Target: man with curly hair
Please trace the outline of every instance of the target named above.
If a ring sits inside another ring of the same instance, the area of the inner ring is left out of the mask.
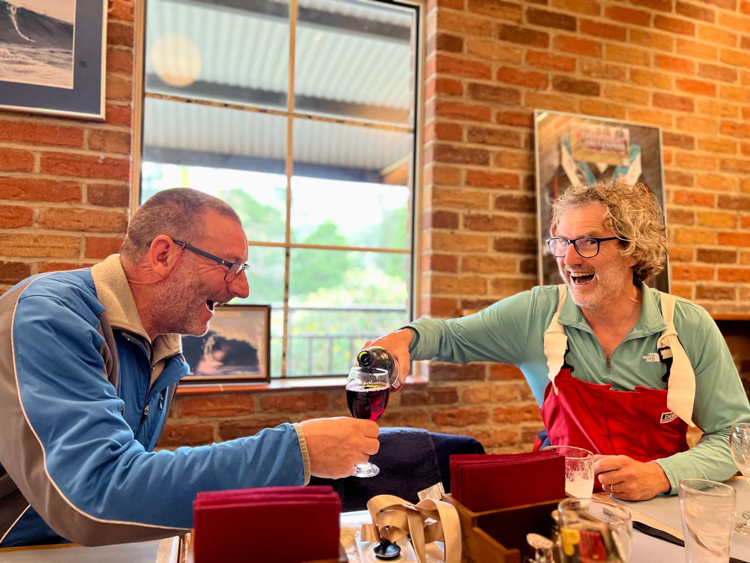
[[[679,480],[690,476],[724,481],[736,471],[727,442],[732,423],[750,420],[750,407],[729,350],[713,320],[703,307],[648,287],[643,281],[665,268],[667,244],[660,206],[646,186],[613,182],[569,188],[554,204],[549,251],[555,256],[565,285],[538,287],[503,300],[471,316],[451,320],[420,319],[401,330],[366,344],[385,347],[408,369],[409,361],[434,358],[449,362],[496,361],[520,366],[538,402],[551,444],[583,447],[597,454],[595,468],[599,487],[622,500],[647,500],[659,494],[676,494]],[[686,438],[687,428],[697,425],[704,433],[698,444],[689,450]]]

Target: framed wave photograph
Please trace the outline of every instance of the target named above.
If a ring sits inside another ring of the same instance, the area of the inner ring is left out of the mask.
[[[0,109],[49,114],[98,120],[104,120],[105,102],[107,0],[0,0]]]
[[[191,368],[190,374],[182,381],[219,382],[223,381],[238,382],[267,382],[270,378],[270,305],[227,305],[216,307],[207,332],[204,336],[182,336],[183,355]]]
[[[545,241],[550,235],[553,202],[572,185],[588,185],[616,180],[628,184],[644,183],[654,195],[665,214],[665,189],[660,128],[607,119],[535,109],[534,119],[535,129],[536,184],[538,228],[538,269],[540,285],[562,284],[555,257],[548,250]],[[646,280],[647,285],[665,292],[669,292],[668,268],[659,274]]]

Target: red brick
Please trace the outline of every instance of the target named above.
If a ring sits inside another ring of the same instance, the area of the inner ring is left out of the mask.
[[[541,421],[542,419],[538,405],[525,405],[527,406],[503,407],[494,409],[493,418],[494,422],[504,424],[518,424],[525,422]]]
[[[468,10],[481,14],[490,16],[496,18],[514,21],[521,21],[522,17],[522,7],[515,3],[508,2],[497,0],[469,0]]]
[[[737,35],[726,30],[715,27],[701,25],[699,28],[698,33],[699,38],[710,42],[733,47],[737,46],[738,39]]]
[[[497,123],[505,125],[532,128],[533,126],[533,113],[502,112],[498,112],[494,118]]]
[[[61,153],[44,153],[41,157],[41,173],[84,178],[96,178],[128,181],[130,173],[130,160],[100,157],[79,154]],[[0,159],[2,159],[2,153],[0,153]]]
[[[482,149],[466,148],[450,145],[437,144],[433,149],[435,162],[442,162],[462,164],[473,164],[486,166],[490,164],[489,156],[489,152]]]
[[[716,95],[716,85],[709,83],[691,79],[677,79],[676,83],[677,89],[694,94],[715,97]]]
[[[133,83],[130,77],[127,77],[117,74],[108,73],[106,79],[106,96],[107,100],[111,100],[128,101],[132,99],[133,91]]]
[[[38,265],[37,269],[38,273],[44,273],[62,271],[69,271],[92,266],[94,264],[82,263],[56,262],[47,262],[42,264]]]
[[[457,309],[457,300],[450,298],[429,297],[427,298],[423,297],[420,302],[422,314],[434,316],[449,317],[455,316]]]
[[[470,39],[467,45],[467,51],[471,54],[492,61],[499,61],[520,64],[523,58],[523,50],[519,48],[494,41],[479,39]]]
[[[741,15],[739,16],[725,12],[718,12],[718,25],[721,27],[726,27],[744,33],[750,33],[750,19]]]
[[[494,209],[504,211],[531,213],[535,212],[536,208],[536,201],[533,196],[521,195],[501,195],[494,198]]]
[[[0,205],[0,228],[5,229],[11,229],[15,228],[28,227],[33,225],[34,214],[32,209],[28,207],[9,205]]]
[[[400,406],[423,406],[441,404],[448,404],[458,402],[458,390],[454,387],[440,387],[412,392],[405,390],[398,394]]]
[[[107,26],[107,43],[110,45],[118,45],[130,47],[134,47],[134,26],[131,24],[110,21]]]
[[[528,51],[526,57],[526,63],[532,66],[554,70],[571,71],[575,71],[575,59],[570,57],[561,56],[549,54],[545,52],[532,51]]]
[[[737,150],[737,142],[735,141],[719,138],[710,138],[708,139],[700,139],[699,144],[700,148],[705,151],[729,154],[736,154]]]
[[[438,27],[442,32],[457,32],[463,34],[481,36],[490,36],[492,33],[492,22],[486,19],[463,13],[453,12],[449,12],[445,10],[440,10],[437,17]]]
[[[698,285],[696,288],[696,299],[703,300],[736,300],[736,290],[734,287],[720,286],[712,286]]]
[[[497,81],[539,89],[545,89],[548,84],[548,79],[546,75],[541,73],[532,71],[526,72],[509,67],[502,66],[497,70]]]
[[[519,446],[520,435],[519,430],[514,428],[502,428],[498,429],[479,429],[473,430],[467,429],[462,432],[476,439],[482,443],[485,448],[488,448],[515,446]]]
[[[281,416],[271,417],[265,416],[263,417],[253,417],[246,419],[227,421],[223,421],[219,423],[219,429],[218,433],[221,440],[229,440],[256,435],[263,430],[269,428],[273,428],[281,424],[291,422],[290,418]]]
[[[493,249],[500,252],[522,253],[527,254],[536,252],[537,246],[536,240],[532,238],[508,237],[495,237],[493,244]]]
[[[4,233],[0,232],[0,255],[7,256],[72,258],[78,257],[80,248],[80,236],[68,236],[10,233]]]
[[[462,400],[466,403],[472,404],[491,403],[507,403],[519,400],[519,391],[516,384],[508,384],[494,383],[487,385],[476,385],[464,388],[462,394]]]
[[[676,120],[676,126],[678,130],[685,131],[689,131],[697,133],[712,134],[718,133],[718,122],[714,119],[705,118],[690,116],[679,116]]]
[[[718,228],[737,228],[738,218],[736,213],[718,212],[702,211],[697,214],[698,221],[697,222],[699,226],[713,227]]]
[[[430,415],[428,412],[418,409],[410,408],[405,410],[397,409],[387,409],[379,420],[380,427],[403,427],[405,426],[419,428],[424,428],[431,424]]]
[[[678,205],[695,206],[713,207],[716,203],[715,195],[691,190],[675,190],[673,193],[673,202]]]
[[[694,102],[692,98],[660,93],[653,93],[653,106],[671,110],[694,112]]]
[[[502,41],[506,41],[514,43],[544,48],[549,47],[549,36],[547,33],[522,27],[504,24],[500,24],[497,30],[497,38]]]
[[[734,66],[739,66],[750,67],[750,54],[743,51],[738,51],[727,49],[721,49],[720,56],[721,62]]]
[[[696,178],[696,188],[718,191],[736,191],[736,178],[727,175],[707,174],[699,174]]]
[[[702,245],[711,244],[715,244],[716,237],[716,233],[714,230],[693,228],[680,228],[673,230],[674,242],[681,244]]]
[[[301,392],[298,393],[269,394],[261,398],[260,405],[260,410],[267,413],[298,413],[312,411],[323,411],[327,410],[329,406],[328,395],[321,392]]]
[[[0,171],[5,172],[29,172],[33,169],[34,163],[34,155],[29,151],[4,148],[0,151]]]
[[[459,215],[454,212],[436,210],[429,213],[424,213],[424,222],[423,224],[424,228],[435,228],[456,229],[459,225]]]
[[[553,79],[553,89],[557,91],[588,96],[600,96],[601,92],[601,86],[596,82],[585,80],[578,80],[564,76],[555,76]]]
[[[432,205],[439,205],[451,208],[458,208],[463,209],[467,208],[478,209],[489,209],[489,198],[487,193],[475,190],[437,187],[433,189]]]
[[[750,125],[739,123],[727,121],[722,121],[720,127],[721,134],[724,135],[739,137],[750,137]]]
[[[425,128],[425,141],[429,141],[433,138],[440,140],[446,140],[461,141],[463,138],[463,128],[460,124],[452,123],[433,123]],[[431,135],[427,133],[431,130]]]
[[[678,38],[676,42],[676,50],[678,54],[694,57],[715,60],[718,58],[718,48],[714,46],[702,42],[698,42],[682,38]]]
[[[576,32],[576,18],[565,14],[528,7],[526,11],[526,19],[529,24]]]
[[[132,76],[134,72],[134,61],[132,51],[128,50],[118,49],[110,47],[107,52],[106,69],[108,73],[124,73]]]
[[[644,46],[667,51],[672,51],[674,42],[674,39],[670,36],[666,34],[656,33],[649,31],[637,29],[631,29],[630,32],[629,42]]]
[[[516,170],[529,171],[533,169],[533,155],[526,151],[522,152],[508,150],[504,150],[495,154],[494,163],[493,163],[496,167]]]
[[[463,88],[462,84],[458,81],[450,79],[442,78],[438,78],[435,82],[435,87],[436,93],[442,94],[453,95],[457,95],[459,96],[463,94]]]
[[[651,20],[651,14],[645,11],[628,8],[620,6],[610,6],[605,9],[605,16],[611,20],[622,23],[627,23],[646,27],[650,26]]]
[[[710,23],[714,23],[716,19],[716,14],[713,9],[701,7],[679,0],[676,2],[676,13],[689,18],[702,20]]]
[[[491,78],[492,74],[489,66],[483,63],[456,58],[441,54],[436,55],[437,72],[473,78],[487,79]]]
[[[120,125],[131,126],[132,112],[130,105],[122,105],[108,104],[106,107],[106,119],[105,123],[109,125]]]
[[[598,21],[583,19],[580,23],[580,29],[581,33],[618,41],[625,41],[627,33],[626,28],[622,26],[607,24]]]
[[[81,203],[81,191],[79,185],[73,182],[63,182],[52,180],[33,178],[0,177],[0,199],[55,202],[62,203]]]
[[[218,418],[234,416],[240,416],[252,414],[255,410],[255,401],[254,394],[227,394],[218,396],[204,396],[180,398],[177,403],[179,418]]]
[[[656,15],[653,23],[654,27],[668,31],[685,35],[695,35],[695,24],[689,21],[665,16],[660,15]]]
[[[436,115],[443,117],[455,119],[464,119],[478,121],[489,121],[491,117],[491,112],[489,107],[481,105],[471,105],[455,101],[439,100],[436,103]]]
[[[687,266],[682,266],[672,265],[672,278],[675,280],[714,280],[714,269],[709,267]]]
[[[463,52],[464,42],[463,38],[445,33],[437,33],[431,37],[431,41],[428,42],[428,53],[434,50],[444,51],[458,53]]]
[[[111,152],[125,154],[131,154],[131,136],[129,132],[102,130],[90,130],[88,143],[90,149],[105,152]]]
[[[726,85],[719,85],[719,96],[724,99],[743,103],[750,103],[750,89],[734,87]]]
[[[516,232],[518,229],[518,222],[517,218],[499,216],[479,215],[468,215],[464,220],[464,225],[465,229],[470,231],[491,232],[501,231],[502,232]]]
[[[716,170],[717,161],[716,157],[712,156],[695,155],[695,154],[687,152],[676,153],[675,161],[677,165],[688,169],[711,170]]]
[[[521,380],[525,379],[522,371],[516,366],[508,364],[494,364],[490,366],[489,379],[494,381],[511,380]]]
[[[662,72],[656,72],[647,70],[631,68],[629,70],[630,80],[636,84],[644,86],[654,87],[667,90],[672,90],[672,78]]]
[[[635,65],[646,66],[650,66],[651,62],[651,54],[649,51],[616,44],[607,44],[605,52],[605,58],[612,61]]]
[[[441,184],[456,185],[460,183],[461,179],[461,170],[459,169],[446,166],[440,166],[436,165],[433,169],[433,181],[437,184]]]
[[[656,54],[654,57],[654,61],[656,66],[665,70],[693,75],[695,72],[695,63],[689,60],[660,54]]]
[[[213,443],[214,441],[213,425],[209,423],[185,424],[174,423],[170,421],[167,425],[164,433],[157,446],[165,448],[172,447],[195,446]]]
[[[0,284],[13,285],[30,276],[31,275],[30,266],[27,264],[19,262],[0,261]]]
[[[492,85],[476,83],[472,83],[468,85],[468,96],[474,100],[492,102],[498,103],[504,105],[520,105],[521,99],[521,95],[519,91],[514,89],[500,87]],[[485,105],[485,109],[490,110]],[[489,115],[486,120],[489,121]]]
[[[112,254],[118,253],[124,239],[124,237],[86,237],[85,242],[85,258],[94,259],[103,259]]]
[[[718,195],[718,207],[722,209],[750,211],[750,196],[738,195]]]
[[[693,149],[695,145],[695,140],[691,135],[677,134],[664,131],[662,137],[664,146],[672,146],[687,149]]]
[[[730,268],[718,268],[718,280],[720,281],[734,283],[750,283],[750,269]]]
[[[603,102],[598,100],[585,99],[580,101],[580,109],[583,114],[610,118],[615,119],[625,119],[627,112],[626,108],[620,105]]]
[[[474,276],[454,276],[433,274],[429,280],[431,285],[429,288],[425,287],[425,290],[437,295],[444,294],[479,295],[483,295],[487,293],[487,282],[485,278]],[[456,240],[455,235],[450,241],[453,247],[445,246],[440,246],[446,250],[480,250],[479,248],[465,248],[460,240]],[[463,240],[468,240],[471,235],[461,235]],[[480,237],[474,236],[473,239],[478,240],[485,237]],[[482,251],[486,250],[486,244],[481,247]]]
[[[697,249],[696,260],[700,262],[712,263],[737,264],[737,252],[728,250],[718,250],[713,248],[711,249]]]
[[[520,135],[517,131],[504,129],[500,129],[480,127],[469,127],[467,134],[467,141],[471,143],[486,144],[497,146],[502,146],[516,148],[522,148],[522,140]]]
[[[519,189],[519,180],[516,174],[492,172],[486,172],[475,170],[468,170],[466,174],[466,184],[470,186],[493,188],[514,189]]]
[[[485,380],[486,374],[486,369],[485,365],[479,364],[469,364],[465,365],[447,364],[433,361],[430,365],[430,377],[431,381],[478,381]]]
[[[601,78],[620,81],[625,81],[627,77],[627,71],[625,67],[618,65],[606,63],[598,60],[582,59],[580,62],[580,72],[582,75],[594,78]]]
[[[0,122],[0,141],[10,142],[18,144],[47,145],[80,148],[83,144],[83,130],[75,127],[63,127],[23,121],[11,121],[5,120]]]
[[[683,186],[690,187],[694,185],[694,176],[690,174],[681,171],[669,170],[665,170],[665,180],[668,185],[678,185]]]
[[[499,272],[512,274],[516,272],[517,259],[495,256],[482,256],[473,255],[463,257],[461,263],[461,268],[463,272],[490,274],[498,273]]]
[[[600,1],[596,0],[553,0],[552,5],[557,8],[561,9],[566,12],[570,12],[596,16],[600,15],[601,11]],[[542,0],[539,4],[547,4],[547,0]]]
[[[134,21],[134,0],[109,0],[108,10],[108,19],[120,19],[128,21]]]
[[[714,5],[725,9],[732,10],[736,10],[737,0],[702,0],[703,3]]]
[[[720,164],[720,169],[724,171],[736,172],[745,173],[750,173],[750,160],[746,159],[721,159]]]
[[[717,234],[717,241],[719,245],[729,246],[750,247],[750,233],[728,232],[721,232]]]
[[[49,208],[41,211],[38,222],[40,227],[51,229],[90,232],[125,232],[128,221],[127,212],[99,211],[87,209],[63,208]]]
[[[632,4],[646,7],[653,10],[658,10],[668,12],[672,12],[672,0],[631,0]]]
[[[573,37],[563,36],[557,36],[554,41],[555,49],[559,51],[577,54],[592,57],[601,57],[602,52],[601,43],[590,40]]]
[[[425,254],[422,258],[422,263],[424,271],[436,271],[457,273],[458,269],[458,257],[454,255],[438,254],[434,254]]]

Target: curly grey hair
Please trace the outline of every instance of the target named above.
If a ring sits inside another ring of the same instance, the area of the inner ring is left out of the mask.
[[[620,239],[622,257],[633,257],[636,263],[634,267],[634,281],[639,282],[661,272],[666,265],[667,249],[666,229],[663,219],[663,213],[656,198],[646,185],[641,183],[634,185],[614,181],[609,183],[602,182],[589,186],[577,186],[568,188],[554,203],[551,230],[553,236],[564,212],[571,208],[585,206],[596,203],[602,203],[607,209],[604,218],[604,226]]]

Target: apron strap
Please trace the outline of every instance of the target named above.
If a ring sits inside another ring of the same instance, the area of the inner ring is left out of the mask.
[[[696,385],[694,370],[679,340],[674,321],[674,311],[676,300],[673,295],[661,293],[661,303],[662,315],[667,326],[659,338],[657,347],[661,357],[669,357],[661,352],[667,347],[672,357],[667,394],[667,407],[691,427],[696,426],[692,421],[692,416]]]
[[[544,334],[543,346],[549,371],[548,376],[553,388],[554,392],[557,396],[558,392],[555,382],[555,378],[563,367],[565,362],[565,356],[568,346],[568,339],[563,327],[559,322],[559,316],[566,298],[566,286],[563,284],[558,285],[558,306],[549,326]]]

